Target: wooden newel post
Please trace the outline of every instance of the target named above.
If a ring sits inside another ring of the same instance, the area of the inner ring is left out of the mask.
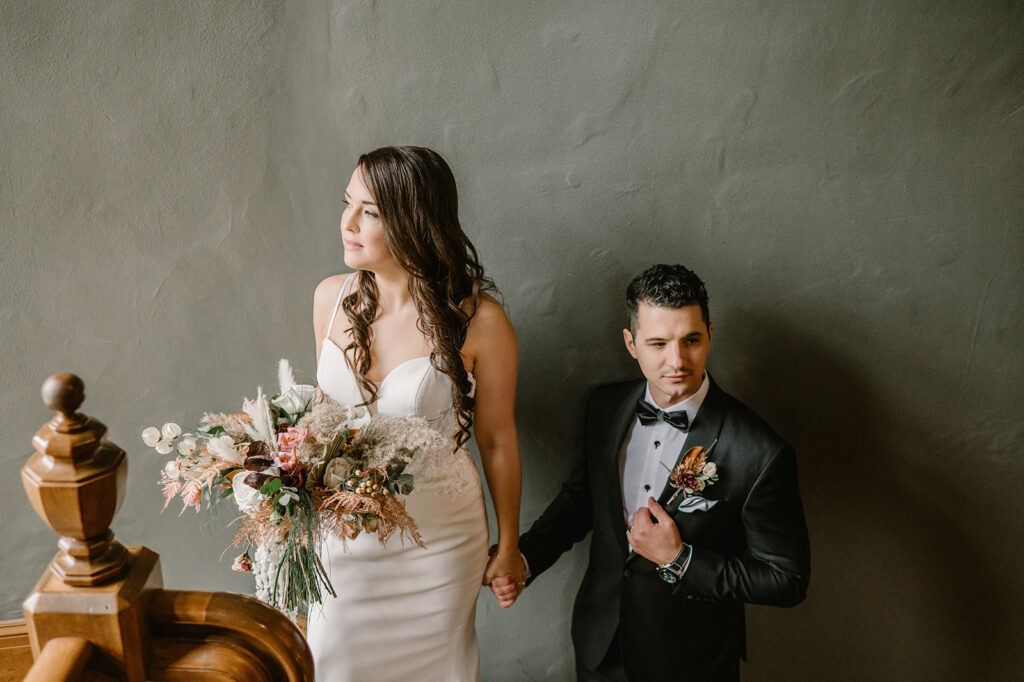
[[[114,540],[109,527],[124,497],[128,461],[123,450],[104,440],[107,430],[101,422],[76,413],[84,398],[84,383],[73,374],[57,374],[47,379],[42,388],[43,402],[58,414],[40,429],[32,439],[36,452],[21,471],[26,492],[37,513],[61,536],[58,544],[60,551],[51,564],[51,569],[66,585],[91,586],[114,580],[123,574],[128,556],[124,547]]]
[[[148,590],[162,587],[158,555],[143,547],[126,548],[116,541],[109,527],[124,497],[128,464],[124,451],[104,439],[108,429],[100,422],[76,412],[85,398],[83,381],[73,374],[56,374],[43,383],[43,402],[58,414],[40,429],[32,439],[36,451],[21,470],[25,490],[36,512],[59,534],[58,553],[24,604],[33,654],[37,657],[47,641],[59,637],[83,635],[97,647],[90,667],[124,679],[145,679],[143,656],[148,638],[144,601]]]

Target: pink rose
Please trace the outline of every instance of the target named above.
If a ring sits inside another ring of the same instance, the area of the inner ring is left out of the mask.
[[[304,429],[296,427],[290,427],[286,430],[277,434],[279,449],[284,452],[292,452],[303,443],[308,432]]]
[[[274,462],[280,467],[283,472],[289,472],[297,466],[298,460],[294,453],[290,451],[274,452]]]
[[[240,572],[252,572],[252,561],[247,552],[235,558],[234,562],[232,566],[232,570]]]

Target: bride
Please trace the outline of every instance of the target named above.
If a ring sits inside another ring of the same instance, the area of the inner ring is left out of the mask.
[[[319,386],[329,397],[343,404],[367,404],[372,413],[422,416],[451,438],[451,449],[435,462],[412,461],[407,470],[415,475],[415,488],[405,501],[427,548],[393,538],[382,548],[375,535],[362,534],[353,541],[328,540],[320,554],[338,594],[309,615],[308,640],[316,662],[316,680],[478,680],[480,673],[474,624],[475,604],[480,588],[498,577],[523,583],[526,571],[517,548],[521,474],[513,411],[518,356],[514,332],[501,305],[485,292],[493,288],[459,222],[456,185],[450,168],[436,152],[418,147],[387,147],[362,155],[347,187],[341,225],[345,265],[356,272],[325,278],[313,296]],[[488,561],[488,531],[480,478],[465,446],[472,426],[495,509],[498,533],[497,549]]]

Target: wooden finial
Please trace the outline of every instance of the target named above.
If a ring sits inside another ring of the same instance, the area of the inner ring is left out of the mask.
[[[85,419],[76,413],[85,398],[84,383],[78,376],[71,373],[59,373],[50,376],[43,384],[41,393],[43,402],[51,410],[59,413],[59,420],[63,423],[80,425]]]
[[[33,440],[36,452],[21,470],[26,492],[38,514],[61,536],[58,546],[60,550],[50,567],[61,580],[70,585],[97,585],[117,578],[122,574],[127,557],[124,547],[113,539],[109,526],[124,497],[128,463],[124,451],[105,439],[107,429],[102,423],[77,412],[85,397],[84,382],[71,373],[60,373],[47,378],[42,387],[43,402],[58,414],[38,430]]]

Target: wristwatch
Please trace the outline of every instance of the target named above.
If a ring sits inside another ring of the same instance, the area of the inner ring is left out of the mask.
[[[684,555],[687,551],[688,547],[684,542],[682,548],[674,559],[669,562],[657,566],[657,572],[660,578],[667,583],[672,584],[677,582],[681,579],[684,567],[683,562]]]

